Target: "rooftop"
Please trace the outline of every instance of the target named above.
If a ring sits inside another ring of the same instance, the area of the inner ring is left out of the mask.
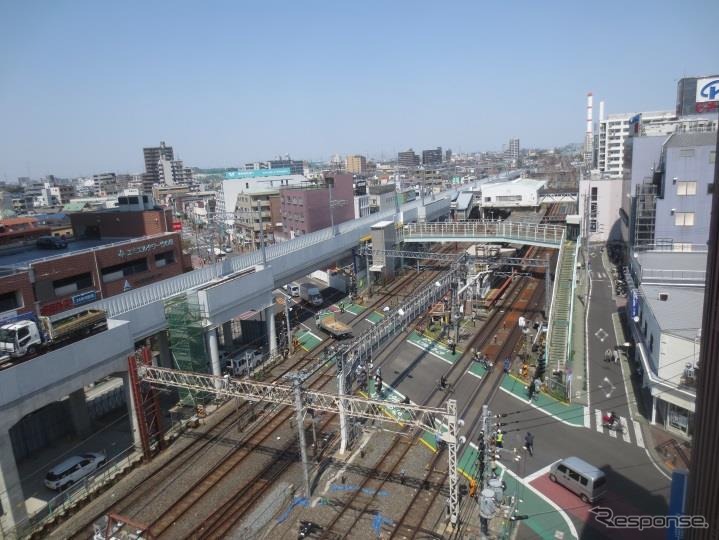
[[[0,254],[0,268],[15,267],[26,267],[31,263],[41,259],[56,257],[60,257],[80,251],[116,243],[121,240],[115,238],[106,240],[81,240],[68,242],[68,247],[61,250],[53,250],[32,248],[17,252]]]
[[[707,251],[680,252],[674,251],[642,251],[636,253],[636,260],[642,268],[652,269],[671,270],[705,271],[707,262]]]
[[[715,146],[717,142],[717,131],[712,132],[701,132],[679,133],[675,133],[671,135],[666,144],[666,148],[681,147],[708,146]]]
[[[639,290],[657,321],[662,331],[688,339],[694,339],[701,327],[704,297],[704,287],[691,287],[656,285],[642,285]],[[668,295],[666,300],[659,300],[659,293],[664,293]]]

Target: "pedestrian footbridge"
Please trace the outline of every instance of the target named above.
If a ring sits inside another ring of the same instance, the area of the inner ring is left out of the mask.
[[[543,224],[506,221],[481,221],[431,223],[409,223],[402,229],[402,241],[413,243],[438,242],[454,242],[489,243],[493,242],[523,244],[558,249],[562,244],[565,228],[562,226]]]

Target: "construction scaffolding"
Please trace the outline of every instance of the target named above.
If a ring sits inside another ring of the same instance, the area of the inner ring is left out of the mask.
[[[651,245],[655,243],[655,216],[656,208],[657,188],[655,184],[645,183],[636,186],[635,200],[636,208],[635,212],[634,235],[634,246]]]
[[[198,373],[205,373],[209,370],[204,335],[203,320],[199,300],[196,293],[190,292],[170,299],[165,302],[165,313],[168,324],[169,343],[175,367],[180,370]],[[197,393],[192,390],[180,389],[180,400],[183,405],[195,407],[200,404],[204,403],[211,397],[205,393]]]

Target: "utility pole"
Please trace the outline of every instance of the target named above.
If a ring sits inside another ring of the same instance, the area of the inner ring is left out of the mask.
[[[295,376],[293,382],[295,398],[296,418],[296,422],[298,427],[299,437],[299,443],[301,452],[301,456],[303,468],[303,472],[305,487],[305,496],[308,500],[311,495],[311,487],[309,477],[309,469],[307,456],[304,423],[304,416],[305,410],[302,401],[302,391],[299,376]]]

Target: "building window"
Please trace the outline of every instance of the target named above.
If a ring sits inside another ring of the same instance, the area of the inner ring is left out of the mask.
[[[145,272],[148,270],[147,258],[143,258],[101,269],[103,283],[108,283],[122,279],[127,276],[134,274]]]
[[[653,339],[653,335],[650,335],[649,346],[650,353],[651,352],[653,352],[653,344],[654,340]]]
[[[0,294],[0,312],[8,311],[23,307],[22,301],[22,297],[18,291],[8,292],[9,293]]]
[[[646,338],[647,335],[647,323],[648,322],[644,321],[643,333]]]
[[[715,183],[711,182],[707,184],[707,194],[713,194],[714,188],[714,184]]]
[[[694,226],[694,212],[675,212],[675,226]]]
[[[713,150],[709,152],[709,162],[710,164],[714,164],[716,159],[716,150]]]
[[[163,253],[157,254],[155,256],[155,266],[159,268],[171,264],[175,262],[175,256],[174,251],[168,251]]]
[[[55,296],[61,296],[71,294],[80,290],[92,287],[93,285],[91,273],[90,272],[53,281],[54,292]]]
[[[686,148],[684,149],[680,149],[680,157],[694,157],[695,153],[695,152],[694,148]]]
[[[696,195],[697,185],[697,181],[677,181],[677,196],[691,196]]]

